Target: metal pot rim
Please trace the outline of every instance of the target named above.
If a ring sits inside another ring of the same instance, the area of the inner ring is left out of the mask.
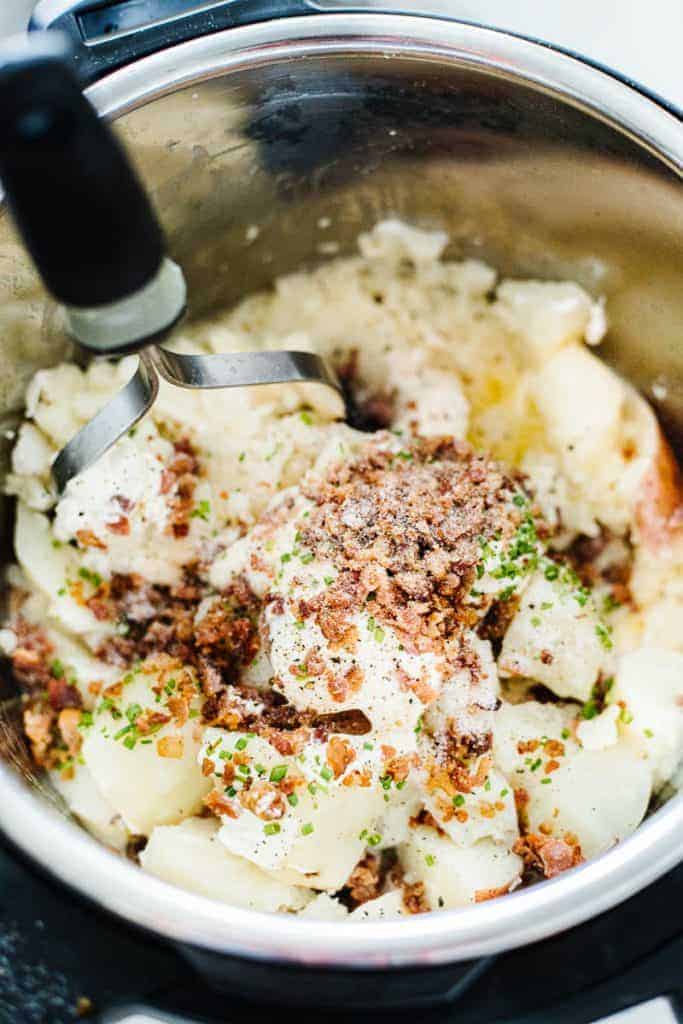
[[[654,814],[632,836],[607,853],[551,881],[475,907],[427,915],[396,922],[354,924],[306,920],[242,910],[169,886],[107,850],[42,800],[36,800],[29,787],[7,765],[0,765],[0,827],[17,847],[67,885],[125,919],[169,939],[228,954],[323,967],[383,968],[406,965],[427,966],[492,954],[533,942],[564,930],[616,905],[670,870],[681,858],[680,837],[683,830],[683,793]],[[101,114],[115,117],[194,82],[262,64],[310,56],[363,55],[395,58],[410,57],[480,68],[486,73],[523,82],[583,109],[631,137],[679,175],[683,174],[683,136],[679,120],[672,112],[610,73],[548,46],[499,31],[440,18],[361,13],[327,14],[267,22],[210,35],[148,57],[103,79],[86,92]]]

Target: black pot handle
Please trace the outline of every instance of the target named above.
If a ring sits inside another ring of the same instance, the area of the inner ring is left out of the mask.
[[[0,177],[13,218],[49,292],[60,302],[71,307],[96,307],[119,301],[137,292],[155,278],[165,256],[165,241],[152,206],[120,143],[83,94],[70,62],[71,49],[67,40],[55,33],[45,33],[23,39],[12,39],[0,49]]]
[[[58,29],[70,36],[75,48],[74,60],[81,83],[88,85],[112,71],[165,48],[225,29],[277,18],[315,14],[317,10],[312,0],[218,0],[209,6],[196,0],[74,0],[38,0],[29,24],[29,30]]]

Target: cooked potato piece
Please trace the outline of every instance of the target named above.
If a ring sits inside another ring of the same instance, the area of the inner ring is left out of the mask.
[[[356,922],[389,920],[398,918],[406,915],[406,911],[403,905],[402,891],[398,890],[393,890],[373,899],[369,900],[358,907],[349,915],[349,921]]]
[[[156,825],[176,823],[198,811],[211,783],[202,774],[196,758],[201,744],[201,731],[191,717],[180,728],[173,719],[148,733],[141,732],[135,724],[136,715],[159,712],[167,714],[165,707],[157,701],[152,686],[159,681],[156,676],[142,671],[133,675],[130,682],[124,683],[122,696],[114,702],[100,702],[92,724],[85,732],[82,754],[96,784],[105,797],[120,814],[131,832],[148,835]]]
[[[532,362],[540,363],[562,347],[586,340],[590,344],[598,344],[606,329],[605,315],[601,304],[592,301],[589,295],[580,287],[572,282],[506,281],[499,285],[496,295],[495,312],[523,341],[526,353]]]
[[[450,839],[439,835],[433,828],[419,827],[414,829],[410,840],[399,847],[399,859],[406,873],[406,880],[411,883],[423,882],[431,910],[456,908],[488,898],[496,893],[506,892],[518,883],[521,875],[522,861],[506,847],[486,838],[468,847],[456,846]]]
[[[589,858],[604,852],[633,832],[644,817],[650,797],[652,774],[647,762],[635,748],[623,741],[602,750],[581,750],[562,760],[559,768],[548,775],[525,777],[524,786],[530,796],[527,810],[529,829],[533,832],[541,831],[561,838],[568,832],[578,839],[584,857]]]
[[[513,791],[504,775],[492,768],[484,783],[466,794],[460,794],[461,808],[465,813],[459,816],[455,814],[452,798],[439,790],[425,789],[424,803],[441,827],[458,846],[468,847],[486,838],[512,846],[519,833]]]
[[[583,348],[572,346],[562,349],[544,364],[536,376],[533,388],[534,400],[543,417],[550,443],[553,449],[561,454],[563,463],[570,476],[576,479],[584,479],[591,469],[603,465],[606,455],[618,448],[625,389],[621,380],[596,357]]]
[[[140,855],[140,862],[145,870],[167,882],[233,906],[268,912],[301,910],[306,905],[311,894],[305,889],[281,883],[245,859],[231,855],[218,839],[219,824],[211,820],[190,818],[177,825],[156,826],[152,832],[147,845]]]
[[[629,736],[643,746],[653,776],[655,789],[659,788],[673,773],[683,756],[683,653],[660,648],[644,647],[624,655],[619,662],[614,688],[610,694],[610,700],[623,702],[624,711],[621,717]]]
[[[550,755],[545,753],[546,742],[552,741],[553,758],[558,759],[557,753],[562,749],[561,757],[569,756],[578,750],[578,745],[573,738],[572,729],[576,716],[576,708],[569,705],[557,705],[529,700],[518,704],[503,703],[496,714],[493,738],[494,742],[493,751],[495,764],[510,781],[510,785],[526,784],[526,777],[534,775],[543,766],[543,759],[550,759]],[[532,767],[540,756],[541,764],[531,772]]]
[[[505,635],[498,666],[501,677],[526,677],[542,683],[559,696],[586,702],[600,672],[607,662],[607,647],[612,646],[607,629],[600,621],[590,601],[582,593],[558,580],[549,580],[539,571],[533,578]]]
[[[310,902],[299,912],[299,916],[313,920],[327,921],[342,920],[348,918],[349,914],[347,908],[336,899],[323,892],[316,894]]]
[[[101,642],[106,635],[112,632],[113,625],[99,622],[85,604],[74,599],[67,586],[68,581],[79,581],[79,561],[76,551],[68,545],[60,545],[56,542],[47,515],[31,510],[20,501],[17,506],[14,543],[18,562],[31,583],[44,594],[49,603],[49,615],[66,630]]]
[[[260,737],[211,729],[206,731],[202,762],[212,761],[220,776],[225,765],[233,763],[236,751],[240,761],[232,787],[236,795],[242,793],[241,779],[254,780],[242,803],[236,800],[230,812],[221,815],[222,827],[218,837],[232,853],[249,860],[283,881],[334,891],[343,885],[364,853],[368,836],[381,836],[379,826],[387,805],[383,799],[384,791],[378,786],[344,785],[325,765],[325,745],[315,741],[303,750],[302,759],[282,755],[270,744]],[[288,801],[270,779],[298,779],[294,801]]]
[[[119,852],[124,851],[129,837],[129,833],[119,813],[104,797],[95,783],[91,773],[85,765],[76,764],[70,778],[61,771],[54,771],[50,773],[52,784],[65,801],[70,811],[94,836],[106,845]]]

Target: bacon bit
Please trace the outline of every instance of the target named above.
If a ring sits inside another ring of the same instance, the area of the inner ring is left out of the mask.
[[[59,712],[57,723],[58,729],[67,747],[68,751],[71,756],[75,756],[79,753],[82,742],[82,738],[78,727],[80,719],[80,711],[74,708],[66,708]]]
[[[12,655],[12,668],[15,679],[29,692],[44,690],[52,674],[48,665],[55,649],[42,628],[35,626],[19,616],[14,625],[14,630],[18,643]]]
[[[189,705],[187,700],[181,695],[177,695],[169,697],[166,703],[169,710],[173,716],[175,725],[181,729],[189,719]]]
[[[23,723],[24,731],[30,743],[32,756],[39,767],[45,767],[47,754],[52,742],[52,729],[55,717],[52,711],[44,706],[26,707],[23,712]]]
[[[136,729],[145,736],[155,729],[167,723],[171,720],[171,715],[158,710],[148,709],[140,714],[135,721]],[[161,755],[164,756],[173,756],[171,755]]]
[[[112,533],[120,535],[130,535],[130,522],[127,516],[121,516],[117,520],[106,523],[106,528]]]
[[[353,870],[346,883],[350,891],[350,895],[356,904],[360,904],[380,896],[383,880],[383,873],[381,869],[381,857],[368,852]]]
[[[504,802],[500,800],[496,800],[494,804],[495,809],[500,813],[504,811],[506,806]]]
[[[160,494],[168,494],[174,486],[175,482],[175,474],[168,469],[163,469],[161,473],[160,484]]]
[[[540,653],[540,659],[543,665],[549,665],[553,663],[554,659],[552,652],[544,648]]]
[[[419,827],[427,827],[432,829],[440,835],[446,834],[432,814],[426,808],[422,808],[417,815],[410,818],[408,823],[410,827],[414,828]]]
[[[544,753],[548,755],[551,758],[557,758],[565,755],[565,745],[561,741],[550,739],[544,745]]]
[[[552,878],[564,871],[576,866],[583,861],[581,848],[575,836],[570,833],[566,833],[563,839],[551,837],[535,833],[530,833],[516,840],[512,850],[523,858],[527,869],[540,870],[548,878]]]
[[[86,600],[84,594],[83,580],[76,580],[68,584],[68,591],[73,600],[80,606],[86,607]]]
[[[326,666],[324,660],[316,650],[312,648],[306,655],[303,661],[304,666],[308,675],[316,677],[320,676],[324,673]],[[297,674],[298,666],[290,666],[290,672],[295,675]]]
[[[385,763],[385,774],[391,776],[395,783],[400,783],[406,780],[410,773],[411,768],[418,763],[418,756],[414,755],[405,755],[398,757],[392,757],[389,761]]]
[[[510,884],[495,888],[476,890],[474,894],[474,899],[475,903],[479,903],[500,897],[506,895],[510,892]]]
[[[536,739],[517,742],[517,750],[520,755],[536,751],[540,745],[540,741]]]
[[[438,697],[438,692],[426,682],[426,672],[419,679],[411,678],[403,669],[399,669],[397,673],[398,682],[402,689],[412,691],[425,706],[431,703]]]
[[[334,701],[340,703],[348,699],[349,695],[357,692],[360,688],[364,678],[362,670],[357,666],[352,666],[344,676],[335,676],[328,678],[327,685],[328,690],[331,696]]]
[[[554,759],[552,759],[546,762],[544,769],[545,774],[550,774],[555,771],[560,767],[560,762]]]
[[[496,811],[494,804],[490,802],[486,801],[480,801],[479,806],[479,811],[482,817],[487,819],[491,819],[495,817]]]
[[[235,766],[230,762],[226,761],[223,768],[222,777],[223,782],[226,786],[230,786],[233,782],[236,774]]]
[[[411,884],[405,883],[403,887],[403,905],[410,914],[417,914],[429,912],[431,908],[428,901],[424,884],[421,882]]]
[[[164,736],[157,741],[156,748],[159,756],[163,758],[172,759],[179,759],[183,757],[184,747],[184,741],[182,736],[178,735]]]
[[[123,692],[123,682],[117,682],[106,687],[103,692],[103,697],[111,700],[115,700],[121,697]]]
[[[215,768],[214,762],[210,759],[205,757],[202,762],[201,769],[202,774],[205,778],[214,774]]]
[[[84,602],[98,621],[108,621],[112,616],[112,610],[110,604],[98,596],[94,595]]]
[[[339,778],[350,764],[355,760],[356,756],[355,752],[349,743],[341,737],[333,736],[329,741],[327,747],[327,761],[334,773],[335,778]]]
[[[216,790],[214,790],[203,799],[204,804],[211,812],[217,816],[226,816],[232,819],[238,819],[240,813],[238,806],[231,800]]]
[[[369,769],[365,769],[362,771],[354,770],[344,777],[342,784],[348,787],[358,786],[361,788],[369,788],[372,784],[372,777]]]
[[[286,800],[282,793],[268,781],[258,781],[247,790],[242,790],[239,795],[240,804],[262,820],[266,821],[279,820],[284,816],[287,808]]]
[[[77,530],[75,535],[79,543],[84,547],[90,547],[102,550],[107,550],[107,545],[101,540],[97,536],[92,530],[86,529],[80,529],[82,530]]]
[[[87,688],[89,693],[95,696],[97,696],[101,693],[103,685],[102,681],[97,680],[89,683]]]
[[[300,754],[306,744],[310,741],[311,735],[310,730],[304,727],[287,732],[283,732],[279,730],[266,727],[261,731],[261,735],[277,749],[279,753],[285,756],[293,756]]]
[[[65,708],[80,708],[82,705],[82,699],[79,691],[75,686],[70,684],[64,679],[59,679],[51,678],[48,683],[47,689],[49,703],[54,710],[59,711]]]
[[[454,815],[456,819],[461,823],[465,823],[468,819],[469,815],[467,811],[463,809],[456,810]]]

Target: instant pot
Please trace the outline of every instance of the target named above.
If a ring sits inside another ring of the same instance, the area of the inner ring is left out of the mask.
[[[674,445],[683,439],[683,133],[679,114],[631,82],[546,44],[469,23],[356,8],[336,0],[125,0],[113,3],[42,0],[36,7],[31,28],[60,28],[74,39],[75,61],[89,98],[103,116],[114,120],[156,205],[174,257],[186,271],[193,320],[208,316],[281,275],[354,252],[357,234],[388,215],[450,233],[449,258],[480,257],[511,276],[572,279],[607,299],[611,327],[600,354],[655,402]],[[683,795],[670,797],[629,839],[597,859],[551,881],[472,908],[362,926],[256,914],[171,887],[104,849],[64,816],[51,794],[13,761],[11,712],[1,725],[6,759],[0,766],[0,825],[8,845],[0,866],[7,935],[0,944],[0,1014],[8,1004],[7,1022],[71,1020],[77,995],[89,996],[106,1020],[124,1019],[116,1006],[146,1000],[196,1020],[247,1021],[256,1013],[248,1000],[294,1006],[363,1016],[372,1007],[440,1021],[578,1023],[647,999],[651,1023],[676,1019],[675,1001],[682,991]],[[34,371],[70,354],[58,318],[4,217],[0,218],[0,413],[3,438],[20,413],[24,386]],[[35,962],[46,970],[38,987],[22,968]]]

